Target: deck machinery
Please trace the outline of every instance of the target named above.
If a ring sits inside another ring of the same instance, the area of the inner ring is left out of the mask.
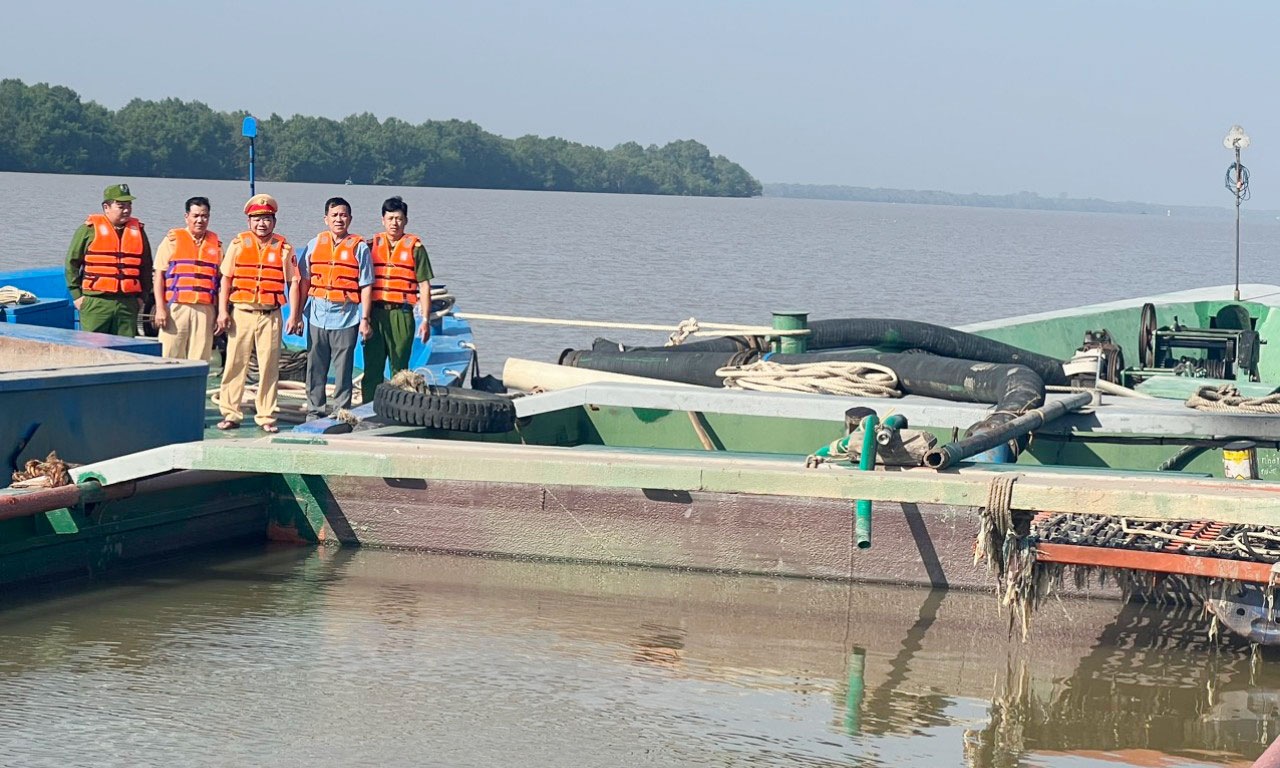
[[[1253,642],[1270,645],[1280,644],[1280,624],[1275,619],[1270,594],[1280,581],[1280,527],[1228,525],[1208,520],[1156,523],[1126,520],[1122,518],[1040,513],[1029,523],[1038,540],[1037,556],[1043,562],[1147,574],[1147,583],[1153,586],[1147,597],[1167,597],[1159,592],[1166,576],[1174,592],[1184,591],[1189,583],[1210,612],[1229,628]],[[1107,330],[1087,331],[1074,368],[1067,364],[1073,385],[1093,386],[1098,379],[1133,388],[1158,377],[1200,380],[1207,386],[1260,382],[1259,365],[1261,346],[1266,343],[1257,330],[1258,319],[1240,304],[1227,304],[1209,317],[1208,328],[1190,327],[1175,316],[1171,324],[1160,326],[1155,305],[1146,302],[1141,308],[1137,346],[1137,366],[1126,367],[1123,350]],[[1210,442],[1247,447],[1256,469],[1257,436],[1231,444],[1229,434]],[[1205,594],[1207,584],[1216,584],[1212,594]]]

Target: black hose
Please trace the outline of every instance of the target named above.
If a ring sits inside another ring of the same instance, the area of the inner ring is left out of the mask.
[[[723,381],[715,372],[722,367],[743,365],[755,358],[755,353],[725,352],[675,352],[673,348],[655,348],[651,350],[605,351],[566,350],[560,355],[559,364],[569,366],[718,388],[723,387]]]
[[[816,363],[837,361],[870,362],[886,366],[897,373],[903,393],[954,401],[995,404],[995,412],[970,427],[966,434],[993,429],[1044,402],[1044,384],[1034,371],[1022,365],[1004,365],[918,354],[863,352],[833,350],[819,353],[768,355],[770,361],[786,364]],[[753,361],[754,352],[677,352],[670,348],[657,348],[652,350],[602,351],[565,350],[559,362],[564,365],[718,388],[724,385],[717,373],[718,368],[748,364]]]
[[[900,388],[904,393],[954,401],[995,404],[995,412],[968,428],[966,435],[996,428],[1026,411],[1039,407],[1044,401],[1044,383],[1034,370],[1022,365],[1009,365],[918,354],[830,350],[825,352],[797,354],[773,354],[766,356],[769,361],[785,364],[797,364],[839,361],[876,363],[888,367],[898,375]]]
[[[910,320],[867,318],[815,320],[809,323],[808,350],[815,351],[843,348],[870,347],[899,350],[916,349],[944,357],[991,363],[1024,365],[1037,373],[1045,384],[1063,385],[1067,383],[1060,360],[966,332],[933,324]],[[731,352],[749,349],[748,340],[739,336],[691,342],[668,348],[636,347],[645,350],[663,349],[681,352]],[[593,350],[603,352],[610,348],[621,349],[621,345],[598,338]]]
[[[925,456],[925,465],[938,470],[946,469],[958,462],[991,449],[1003,443],[1024,439],[1034,430],[1059,418],[1067,413],[1089,405],[1092,399],[1090,392],[1069,395],[1021,415],[997,428],[974,434],[964,439],[930,450]]]

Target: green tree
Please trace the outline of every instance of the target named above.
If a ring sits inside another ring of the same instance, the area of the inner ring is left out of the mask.
[[[285,181],[339,183],[349,178],[359,183],[657,194],[759,196],[762,186],[741,167],[691,139],[643,148],[631,141],[607,150],[553,137],[524,136],[513,140],[487,132],[471,121],[427,121],[416,126],[392,117],[382,122],[374,114],[364,113],[340,120],[299,115],[285,119],[275,113],[259,124],[257,177]],[[245,141],[238,131],[245,112],[219,112],[202,103],[171,98],[158,101],[135,99],[115,113],[85,101],[68,88],[9,79],[0,81],[0,170],[205,178],[245,178]]]

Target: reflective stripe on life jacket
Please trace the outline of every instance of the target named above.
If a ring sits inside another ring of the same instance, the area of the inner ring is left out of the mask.
[[[233,267],[231,302],[272,306],[283,306],[287,301],[285,293],[286,284],[285,259],[290,258],[287,241],[281,236],[273,233],[265,247],[252,232],[243,232],[233,241],[232,246],[240,244]]]
[[[198,248],[193,237],[186,227],[170,230],[167,236],[174,246],[165,274],[166,296],[169,302],[184,304],[213,304],[217,292],[219,267],[221,259],[220,242],[216,233],[208,230]]]
[[[307,260],[309,268],[310,289],[308,295],[314,298],[321,298],[336,302],[360,303],[359,283],[359,270],[355,250],[362,240],[358,235],[349,234],[334,247],[332,233],[324,232],[318,236],[315,250],[308,255]]]
[[[420,241],[416,235],[404,234],[393,249],[389,249],[389,238],[384,232],[374,236],[371,250],[374,279],[372,287],[372,299],[376,301],[416,304],[418,300],[418,284],[414,252]]]
[[[84,223],[92,228],[94,237],[87,247],[83,259],[81,290],[103,293],[138,294],[142,292],[141,274],[144,245],[142,230],[143,226],[137,219],[131,218],[127,220],[120,234],[103,214],[91,214]]]

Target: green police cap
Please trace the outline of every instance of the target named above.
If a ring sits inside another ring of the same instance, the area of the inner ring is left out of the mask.
[[[136,199],[131,193],[128,184],[121,183],[106,187],[103,193],[103,201],[107,202],[111,201],[130,202]]]

